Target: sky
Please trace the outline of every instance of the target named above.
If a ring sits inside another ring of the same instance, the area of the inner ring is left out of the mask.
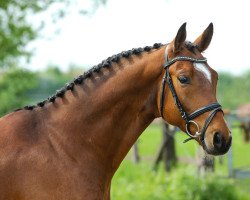
[[[204,56],[207,57],[209,65],[217,71],[229,72],[235,74],[241,74],[250,70],[250,33],[250,1],[248,0],[182,0],[108,0],[107,4],[98,8],[96,12],[90,16],[79,15],[78,11],[80,7],[84,9],[91,6],[91,0],[78,0],[78,4],[71,6],[69,15],[54,25],[51,21],[49,13],[59,9],[56,5],[46,12],[38,15],[32,19],[34,24],[38,24],[39,20],[43,19],[47,25],[41,32],[42,37],[31,43],[28,48],[33,50],[34,55],[28,66],[30,69],[39,70],[46,68],[49,64],[58,65],[61,69],[65,70],[72,64],[89,68],[110,56],[119,52],[156,43],[167,43],[173,40],[180,26],[187,21],[187,40],[194,41],[212,21],[214,25],[214,34],[209,48],[204,52]],[[55,35],[55,32],[59,27],[60,33]]]

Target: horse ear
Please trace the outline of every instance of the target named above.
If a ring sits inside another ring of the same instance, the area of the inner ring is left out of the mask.
[[[195,43],[198,47],[198,49],[200,52],[204,52],[202,51],[206,50],[210,43],[213,35],[213,23],[210,23],[209,25],[201,35],[195,40],[194,45]]]
[[[174,53],[176,53],[180,51],[182,46],[185,41],[186,37],[186,21],[179,29],[176,36],[174,40],[174,50],[173,48]]]

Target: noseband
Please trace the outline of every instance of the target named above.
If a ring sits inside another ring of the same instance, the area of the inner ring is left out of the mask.
[[[169,69],[171,65],[178,61],[187,61],[195,63],[206,63],[207,59],[206,58],[200,59],[184,56],[178,56],[169,61],[168,59],[167,50],[167,46],[164,55],[164,57],[165,61],[163,67],[165,70],[165,74],[162,81],[162,89],[160,103],[160,109],[161,115],[163,118],[164,99],[165,95],[164,92],[166,83],[166,81],[168,85],[174,99],[174,102],[178,109],[180,113],[182,118],[185,120],[186,126],[186,133],[189,137],[188,139],[184,140],[184,143],[196,138],[200,138],[200,141],[204,141],[205,133],[210,123],[217,112],[219,111],[223,112],[220,104],[216,102],[205,106],[198,109],[190,114],[187,114],[184,109],[179,100],[173,84],[172,79],[169,72]],[[201,131],[198,125],[194,120],[197,117],[209,111],[211,111],[209,115],[205,121],[205,123]],[[190,130],[190,125],[192,124],[196,127],[196,131],[194,135],[192,134]]]

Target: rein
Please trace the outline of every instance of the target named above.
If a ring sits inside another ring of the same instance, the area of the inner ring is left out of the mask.
[[[188,139],[184,140],[184,144],[185,143],[193,139],[198,138],[202,141],[204,140],[205,134],[206,131],[213,118],[218,111],[219,111],[223,112],[220,104],[216,102],[207,105],[198,109],[190,114],[187,114],[181,104],[174,87],[171,76],[170,77],[169,69],[171,65],[178,61],[189,61],[195,63],[206,63],[207,59],[206,58],[200,59],[184,56],[178,56],[169,61],[168,58],[167,51],[167,47],[166,47],[164,55],[164,63],[163,67],[165,70],[165,74],[162,81],[162,89],[160,101],[160,109],[161,115],[163,118],[164,100],[165,95],[164,92],[166,84],[167,83],[170,90],[174,99],[174,102],[186,124],[186,133],[189,137]],[[194,120],[197,117],[209,111],[211,111],[209,115],[205,121],[205,123],[201,131],[198,125]],[[196,127],[196,131],[194,135],[192,134],[190,130],[190,125],[192,124]]]

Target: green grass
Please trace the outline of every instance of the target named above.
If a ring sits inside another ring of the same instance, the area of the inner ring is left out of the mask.
[[[241,199],[250,200],[250,179],[240,180],[236,180],[228,179],[227,160],[227,156],[224,156],[224,162],[221,166],[218,162],[218,158],[216,161],[216,170],[214,174],[209,174],[205,177],[197,177],[196,165],[192,164],[181,163],[170,173],[166,173],[161,165],[157,172],[153,171],[152,167],[161,142],[161,127],[156,125],[151,125],[141,136],[138,141],[140,155],[143,160],[138,164],[131,163],[131,151],[121,165],[114,177],[112,183],[111,197],[115,200],[140,199],[144,200],[179,199],[203,199],[223,199]],[[237,129],[233,131],[233,150],[234,166],[237,167],[248,165],[250,166],[250,156],[247,154],[250,148],[250,144],[245,144],[239,131]],[[176,147],[178,157],[187,157],[193,159],[199,146],[196,142],[193,141],[185,144],[182,143],[186,136],[184,133],[179,132],[176,136]]]

